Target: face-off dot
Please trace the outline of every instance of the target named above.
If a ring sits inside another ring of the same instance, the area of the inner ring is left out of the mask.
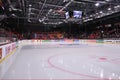
[[[108,59],[106,58],[103,57],[99,58],[99,60],[106,61]]]

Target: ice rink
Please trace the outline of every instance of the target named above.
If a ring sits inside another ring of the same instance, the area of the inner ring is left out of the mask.
[[[85,44],[77,45],[67,44],[69,45],[61,44],[58,45],[26,45],[17,49],[16,53],[15,53],[9,57],[6,61],[1,64],[0,65],[1,66],[10,58],[14,59],[11,65],[4,75],[1,79],[30,79],[49,80],[65,80],[63,79],[72,80],[90,80],[88,79],[95,80],[113,80],[111,79],[119,80],[120,78],[120,46],[115,46],[97,45],[91,45]]]

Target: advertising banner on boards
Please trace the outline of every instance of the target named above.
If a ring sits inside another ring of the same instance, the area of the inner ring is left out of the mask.
[[[0,48],[0,59],[2,59],[2,48]]]
[[[6,54],[5,52],[6,55],[10,53],[11,49],[11,46],[10,45],[6,47],[5,48]]]
[[[96,40],[96,43],[104,43],[104,40],[100,39],[102,40]]]

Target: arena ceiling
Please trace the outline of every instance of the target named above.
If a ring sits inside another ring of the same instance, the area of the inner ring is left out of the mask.
[[[78,10],[83,12],[82,19],[83,22],[86,22],[94,19],[99,18],[116,13],[120,11],[120,0],[0,0],[0,5],[1,3],[0,10],[1,11],[5,13],[0,13],[2,15],[2,17],[0,15],[0,19],[1,18],[5,17],[6,15],[8,18],[10,17],[14,18],[25,19],[27,22],[32,23],[52,24],[60,24],[66,22],[65,16],[65,12],[70,11]]]

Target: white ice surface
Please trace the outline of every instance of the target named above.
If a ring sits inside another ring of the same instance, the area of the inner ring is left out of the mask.
[[[101,80],[110,79],[108,80],[114,79],[119,80],[120,78],[120,48],[119,46],[115,47],[117,46],[96,45],[85,45],[81,44],[83,45],[28,45],[24,46],[14,54],[15,55],[8,58],[13,59],[11,66],[9,68],[5,73],[0,79],[41,79],[41,80],[45,79],[49,80],[66,79],[93,79]],[[1,71],[6,71],[1,69],[6,69],[4,68],[0,68]],[[0,65],[1,66],[9,59],[6,60],[6,61],[1,64]]]

